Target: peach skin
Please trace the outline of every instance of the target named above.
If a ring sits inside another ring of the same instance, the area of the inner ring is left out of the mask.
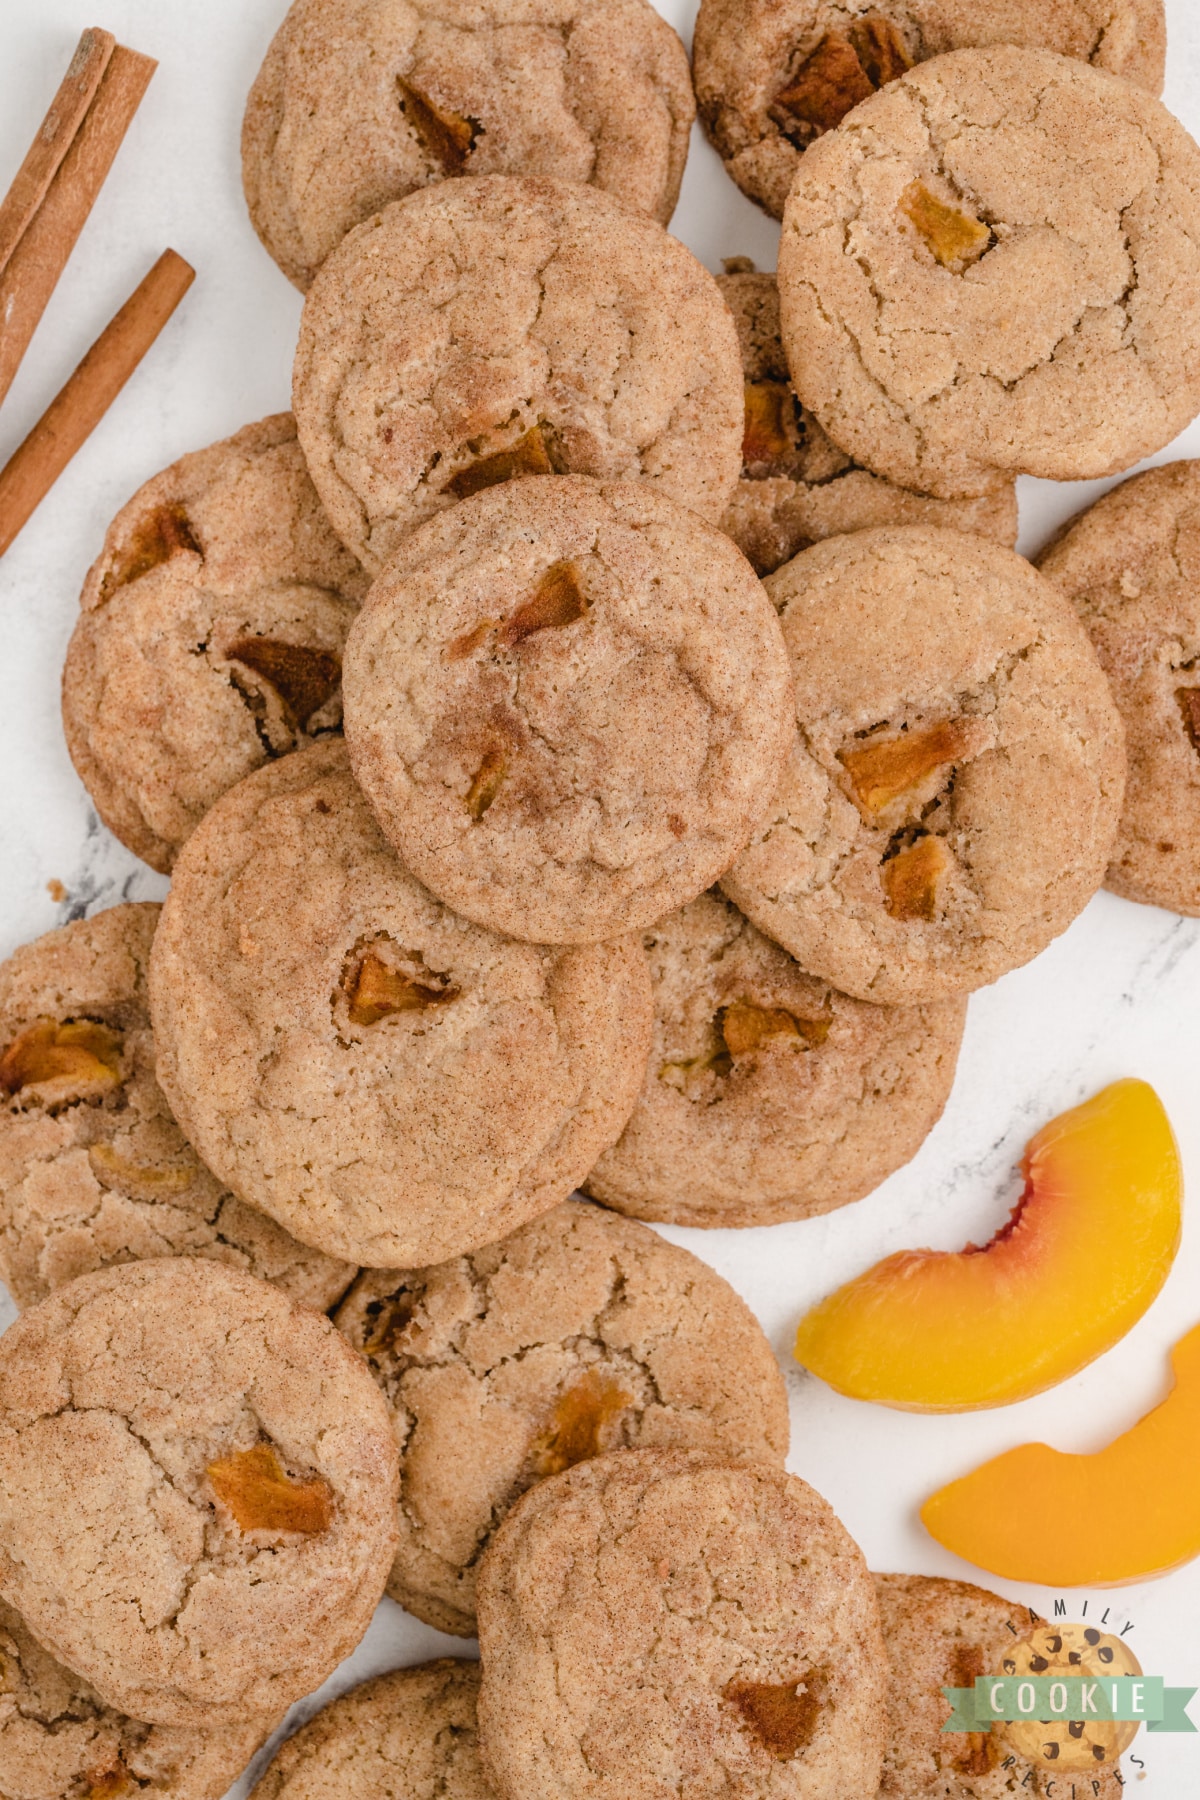
[[[1113,1346],[1146,1310],[1163,1284],[1179,1245],[1183,1177],[1170,1123],[1153,1089],[1140,1080],[1122,1080],[1050,1122],[1030,1141],[1023,1162],[1026,1188],[1007,1222],[985,1246],[968,1245],[962,1252],[903,1251],[885,1259],[820,1302],[799,1324],[795,1359],[842,1394],[907,1410],[963,1411],[1017,1402],[1061,1382]]]
[[[1200,1554],[1200,1485],[1196,1478],[1196,1456],[1200,1435],[1200,1329],[1198,1325],[1174,1347],[1171,1360],[1176,1384],[1164,1400],[1127,1432],[1093,1455],[1067,1454],[1040,1443],[1021,1445],[934,1493],[920,1515],[931,1535],[957,1555],[999,1576],[1058,1588],[1132,1583],[1167,1573]]]

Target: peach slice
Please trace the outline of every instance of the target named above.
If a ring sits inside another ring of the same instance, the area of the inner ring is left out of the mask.
[[[1163,1575],[1200,1555],[1200,1484],[1196,1479],[1196,1446],[1200,1439],[1200,1329],[1198,1325],[1173,1348],[1171,1360],[1176,1384],[1166,1398],[1134,1426],[1096,1454],[1066,1454],[1041,1443],[1025,1444],[997,1457],[933,1494],[920,1515],[929,1532],[949,1550],[995,1575],[1056,1588],[1127,1584]]]
[[[906,1410],[958,1411],[1003,1405],[1029,1397],[1064,1380],[1115,1344],[1144,1312],[1161,1288],[1178,1248],[1181,1226],[1182,1167],[1169,1121],[1154,1091],[1145,1082],[1124,1079],[1046,1125],[1031,1141],[1024,1156],[1025,1189],[1009,1220],[985,1246],[968,1245],[964,1252],[904,1251],[887,1258],[822,1301],[799,1324],[796,1359],[841,1393]]]

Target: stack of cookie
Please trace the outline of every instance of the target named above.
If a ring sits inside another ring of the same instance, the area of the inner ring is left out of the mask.
[[[1107,879],[1121,892],[1199,912],[1200,724],[1190,560],[1200,521],[1188,468],[1138,478],[1032,566],[1016,555],[1016,475],[1108,475],[1165,444],[1200,404],[1200,153],[1153,96],[1162,68],[1158,0],[1007,7],[703,4],[695,54],[701,115],[737,182],[784,221],[778,282],[734,259],[717,280],[668,234],[694,108],[684,48],[644,0],[569,0],[538,12],[296,0],[252,91],[243,143],[250,212],[268,250],[306,294],[291,414],[263,421],[155,476],[116,518],[87,581],[62,688],[70,753],[106,824],[173,884],[164,908],[121,906],[25,947],[0,972],[0,1268],[25,1316],[0,1345],[0,1601],[18,1700],[0,1727],[0,1792],[216,1795],[283,1713],[356,1643],[382,1590],[443,1631],[481,1637],[482,1684],[453,1662],[383,1678],[335,1705],[284,1748],[262,1787],[556,1800],[758,1794],[809,1800],[1014,1793],[1039,1777],[990,1737],[946,1747],[939,1689],[992,1667],[1007,1603],[957,1584],[878,1578],[819,1495],[787,1473],[787,1402],[771,1346],[732,1289],[644,1221],[739,1227],[807,1218],[860,1199],[917,1151],[948,1097],[969,993],[1038,955]],[[50,1721],[26,1750],[42,1787],[9,1776],[27,1714]]]

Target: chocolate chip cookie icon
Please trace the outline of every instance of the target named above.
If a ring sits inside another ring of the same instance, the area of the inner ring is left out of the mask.
[[[1005,1676],[1065,1677],[1113,1677],[1142,1675],[1141,1665],[1120,1638],[1083,1624],[1037,1626],[1001,1660]],[[1012,1748],[1035,1764],[1051,1764],[1060,1770],[1112,1769],[1138,1732],[1138,1722],[1106,1719],[1099,1716],[1082,1720],[1016,1720],[997,1722],[996,1730]]]

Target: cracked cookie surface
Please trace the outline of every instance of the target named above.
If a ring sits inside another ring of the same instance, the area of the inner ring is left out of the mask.
[[[642,928],[705,889],[733,860],[771,799],[790,737],[790,677],[777,620],[760,583],[723,534],[643,485],[548,476],[479,494],[423,525],[399,548],[351,631],[346,660],[347,739],[354,770],[384,829],[415,876],[466,916],[532,942],[583,943]]]
[[[88,1683],[58,1662],[37,1642],[16,1612],[0,1600],[0,1792],[11,1800],[86,1800],[103,1795],[154,1796],[156,1800],[220,1800],[278,1722],[277,1716],[244,1724],[224,1721],[199,1727],[155,1726],[136,1721],[105,1705]]]
[[[494,1800],[480,1767],[476,1722],[479,1664],[446,1658],[385,1673],[355,1687],[325,1707],[282,1746],[251,1793],[251,1800],[341,1800],[351,1793],[359,1800],[397,1800],[400,1795],[426,1800]]]
[[[795,399],[780,336],[778,287],[774,275],[747,270],[716,277],[737,326],[745,380],[745,414],[742,473],[721,522],[721,529],[734,540],[760,575],[770,573],[814,542],[856,530],[885,526],[923,524],[972,531],[1013,549],[1018,527],[1015,483],[1006,482],[978,498],[944,501],[900,487],[859,467],[833,444],[814,416]]]
[[[731,1287],[703,1262],[633,1222],[572,1200],[475,1255],[411,1273],[365,1270],[334,1317],[339,1328],[366,1358],[392,1409],[401,1458],[400,1543],[387,1591],[406,1609],[443,1631],[473,1635],[477,1567],[495,1531],[518,1498],[539,1480],[618,1447],[702,1448],[729,1457],[783,1463],[789,1435],[787,1395],[773,1353],[756,1319]]]
[[[342,1296],[357,1270],[303,1244],[224,1188],[201,1163],[175,1122],[156,1078],[155,1046],[148,1011],[147,972],[159,906],[126,903],[55,931],[20,949],[0,969],[0,1274],[19,1308],[31,1305],[76,1276],[114,1263],[164,1256],[202,1256],[229,1264],[275,1284],[299,1302],[324,1312]]]
[[[713,277],[659,225],[592,187],[491,175],[442,183],[394,203],[349,234],[327,260],[306,301],[295,365],[294,401],[300,436],[316,488],[340,537],[375,575],[416,523],[454,501],[513,474],[564,472],[645,482],[716,523],[741,467],[742,387],[736,333]]]
[[[787,196],[807,148],[861,102],[918,63],[956,50],[1002,44],[1042,49],[1089,63],[1159,95],[1163,89],[1166,42],[1163,0],[782,0],[701,0],[694,43],[695,84],[702,122],[729,174],[742,190],[775,218],[782,217]]]
[[[251,424],[229,439],[185,457],[146,483],[114,519],[81,596],[81,614],[69,644],[63,680],[63,720],[71,758],[105,823],[134,853],[165,874],[188,835],[218,796],[256,767],[341,727],[340,661],[347,629],[368,584],[365,574],[334,536],[307,473],[290,414]]]
[[[389,202],[448,177],[510,173],[592,184],[667,225],[677,200],[695,107],[686,52],[677,34],[646,0],[559,0],[533,8],[517,0],[295,0],[268,52],[249,97],[242,136],[243,182],[253,224],[270,255],[301,290],[345,233]]]
[[[857,1547],[820,1496],[798,1478],[767,1467],[735,1468],[697,1452],[636,1450],[611,1453],[543,1482],[523,1497],[498,1532],[480,1570],[479,1628],[483,1673],[479,1712],[485,1767],[503,1800],[704,1800],[732,1794],[790,1800],[875,1800],[886,1727],[887,1666],[873,1586]]]
[[[1094,643],[1124,722],[1129,764],[1124,810],[1105,885],[1128,899],[1200,916],[1200,463],[1180,460],[1130,479],[1074,520],[1038,560],[1038,567],[1071,599]]]
[[[385,1405],[363,1365],[329,1323],[258,1280],[199,1259],[161,1259],[82,1276],[23,1316],[0,1340],[0,1591],[52,1653],[83,1676],[110,1706],[154,1723],[206,1727],[283,1712],[290,1702],[315,1688],[360,1640],[382,1592],[395,1546],[396,1450]]]
[[[1075,479],[1113,474],[1169,442],[1200,408],[1200,149],[1157,99],[1115,76],[1049,52],[1001,46],[959,51],[920,65],[870,99],[806,152],[786,207],[779,257],[782,335],[797,393],[846,452],[893,482],[942,496],[981,494],[1003,474]]]
[[[489,1243],[565,1199],[626,1121],[642,1079],[650,1028],[649,979],[636,939],[563,951],[514,942],[456,916],[419,885],[390,851],[351,775],[342,743],[331,741],[259,770],[218,803],[183,852],[158,931],[150,970],[161,1082],[193,1143],[231,1185],[305,1241],[369,1266],[420,1267]]]
[[[1102,882],[1120,813],[1125,765],[1122,725],[1092,646],[1063,596],[1018,555],[965,534],[914,527],[866,532],[816,545],[767,579],[793,659],[798,734],[771,813],[721,884],[736,905],[811,971],[861,999],[907,1006],[977,988],[1031,959],[1069,924]]]
[[[595,1198],[634,1217],[691,1226],[738,1227],[809,1217],[858,1200],[912,1158],[940,1116],[953,1081],[966,1012],[962,1000],[901,1009],[856,1001],[813,978],[715,891],[663,920],[643,936],[655,995],[654,1038],[642,1093],[620,1140],[600,1158],[584,1185]]]
[[[990,1591],[968,1583],[918,1575],[883,1574],[874,1576],[885,1641],[891,1665],[890,1730],[878,1800],[1006,1800],[1017,1795],[1050,1797],[1069,1791],[1071,1776],[1044,1765],[1037,1767],[1013,1751],[996,1732],[942,1734],[942,1726],[951,1714],[943,1687],[971,1687],[978,1676],[1003,1673],[1005,1657],[1028,1633],[1036,1615]],[[1090,1800],[1117,1800],[1123,1789],[1111,1767],[1079,1779]]]

